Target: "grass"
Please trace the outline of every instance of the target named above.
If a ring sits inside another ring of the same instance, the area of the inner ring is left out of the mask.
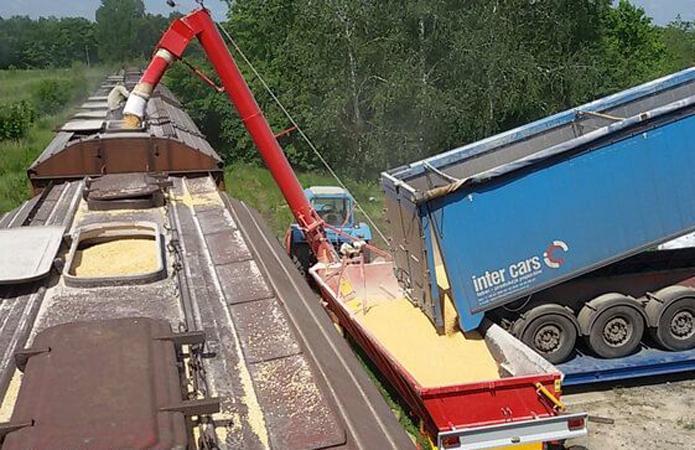
[[[87,68],[81,65],[77,65],[71,68],[59,69],[5,70],[0,70],[0,102],[13,102],[29,98],[30,94],[35,86],[46,80],[71,80],[75,78],[76,72],[90,79],[95,79],[99,80],[104,77],[105,72],[103,68],[99,67]]]
[[[73,96],[74,101],[55,114],[39,117],[32,126],[26,136],[22,139],[0,141],[0,214],[13,209],[29,198],[30,193],[26,170],[33,161],[44,149],[54,137],[54,130],[70,116],[72,109],[91,93],[98,83],[105,75],[108,69],[101,67],[88,68],[81,66],[76,66],[70,69],[18,70],[0,71],[0,102],[5,103],[31,99],[31,93],[41,82],[50,79],[72,79],[77,76],[84,78],[85,82],[78,84]]]
[[[689,419],[685,418],[679,418],[677,421],[677,425],[684,429],[688,431],[694,431],[695,429],[695,422]]]
[[[268,223],[275,234],[279,237],[283,236],[288,226],[293,220],[291,212],[270,173],[267,169],[253,165],[237,163],[228,166],[225,172],[225,182],[228,192],[234,197],[245,202],[259,211]],[[352,194],[382,231],[384,230],[383,193],[376,180],[372,181],[343,180]],[[337,185],[336,181],[328,174],[316,172],[299,172],[298,177],[302,186],[307,187],[321,185]],[[379,247],[385,247],[385,243],[378,239],[378,234],[373,230],[375,242]],[[359,211],[356,211],[356,219],[367,222]]]

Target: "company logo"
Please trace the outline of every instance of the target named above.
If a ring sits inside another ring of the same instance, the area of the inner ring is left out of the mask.
[[[472,276],[473,289],[478,296],[487,295],[490,291],[500,293],[508,293],[512,290],[520,290],[535,282],[537,276],[541,275],[545,266],[552,269],[558,269],[565,263],[564,254],[569,251],[569,246],[563,241],[555,239],[542,254],[533,256],[517,261],[495,270],[487,270],[481,274]]]
[[[543,254],[543,258],[544,262],[549,268],[556,269],[560,268],[564,264],[565,260],[561,255],[569,250],[568,245],[563,241],[555,240],[548,247]]]

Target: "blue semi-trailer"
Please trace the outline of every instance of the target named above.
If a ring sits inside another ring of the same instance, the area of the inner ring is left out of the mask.
[[[663,365],[665,371],[695,370],[695,289],[695,248],[663,244],[695,230],[695,67],[512,130],[382,174],[397,277],[412,302],[421,308],[439,330],[445,330],[445,299],[452,298],[461,329],[467,331],[477,328],[486,314],[555,364],[570,360],[565,367],[578,376],[576,383],[651,374],[643,365]],[[621,366],[613,362],[603,379],[597,366],[588,373],[579,369],[584,361],[599,365],[611,358],[633,361]],[[443,269],[450,284],[448,295],[443,295],[436,273]]]

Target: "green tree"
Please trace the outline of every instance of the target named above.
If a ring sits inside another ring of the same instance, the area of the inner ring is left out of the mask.
[[[144,4],[142,0],[102,0],[101,5],[96,12],[96,25],[95,36],[99,49],[99,56],[103,61],[124,63],[138,54],[137,50],[139,46],[138,37],[138,26],[145,16]]]
[[[100,56],[111,62],[125,63],[135,58],[149,57],[157,41],[174,16],[167,18],[160,15],[143,14],[142,1],[105,1],[98,13],[99,24],[82,17],[67,18],[43,17],[33,20],[28,17],[14,17],[7,19],[0,18],[0,69],[11,67],[22,68],[68,67],[75,62],[99,63]]]
[[[279,97],[335,168],[354,177],[374,177],[379,171],[435,154],[648,80],[689,64],[691,25],[682,23],[660,30],[642,11],[624,0],[616,5],[610,0],[558,0],[550,2],[507,0],[501,2],[441,0],[334,0],[326,1],[238,0],[233,2],[226,28]],[[226,98],[210,90],[182,68],[176,68],[167,79],[213,142],[231,161],[255,159],[256,151]],[[286,127],[288,122],[240,57],[236,59],[275,131]],[[283,145],[292,162],[300,168],[313,168],[319,163],[309,148],[295,136]]]
[[[665,72],[674,72],[695,65],[695,21],[683,21],[680,16],[662,30],[662,37],[666,50],[666,54],[664,68]]]
[[[610,9],[605,18],[604,47],[605,51],[605,92],[611,92],[626,86],[631,86],[655,77],[663,73],[663,68],[665,49],[660,33],[642,8],[634,6],[628,0],[620,0],[617,7]]]
[[[33,20],[27,17],[14,17],[4,20],[0,20],[0,68],[12,67],[23,68],[66,67],[77,61],[86,62],[88,52],[91,56],[91,60],[96,60],[96,45],[94,41],[94,23],[84,18],[56,18],[52,17]]]

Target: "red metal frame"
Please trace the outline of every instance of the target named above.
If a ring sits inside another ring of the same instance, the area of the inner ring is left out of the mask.
[[[240,117],[292,211],[297,222],[305,233],[308,242],[318,260],[323,262],[334,261],[338,258],[332,246],[325,236],[323,221],[307,200],[299,182],[273,132],[230,53],[209,13],[206,9],[198,9],[172,23],[159,42],[154,56],[133,93],[146,100],[155,87],[174,58],[180,59],[188,45],[194,38],[198,39],[203,49],[221,80],[226,94],[234,105]]]
[[[318,269],[315,278],[330,309],[337,316],[340,323],[364,351],[396,390],[415,415],[423,421],[424,428],[435,441],[439,433],[462,427],[472,427],[556,416],[558,412],[551,401],[539,392],[536,384],[540,383],[554,396],[559,398],[561,393],[556,390],[556,383],[561,377],[560,373],[549,373],[505,378],[497,380],[439,387],[422,387],[410,374],[380,343],[368,330],[360,325],[341,304],[336,295],[339,277],[326,277],[325,269]],[[391,274],[390,270],[371,272],[369,279],[372,284],[378,284]]]

